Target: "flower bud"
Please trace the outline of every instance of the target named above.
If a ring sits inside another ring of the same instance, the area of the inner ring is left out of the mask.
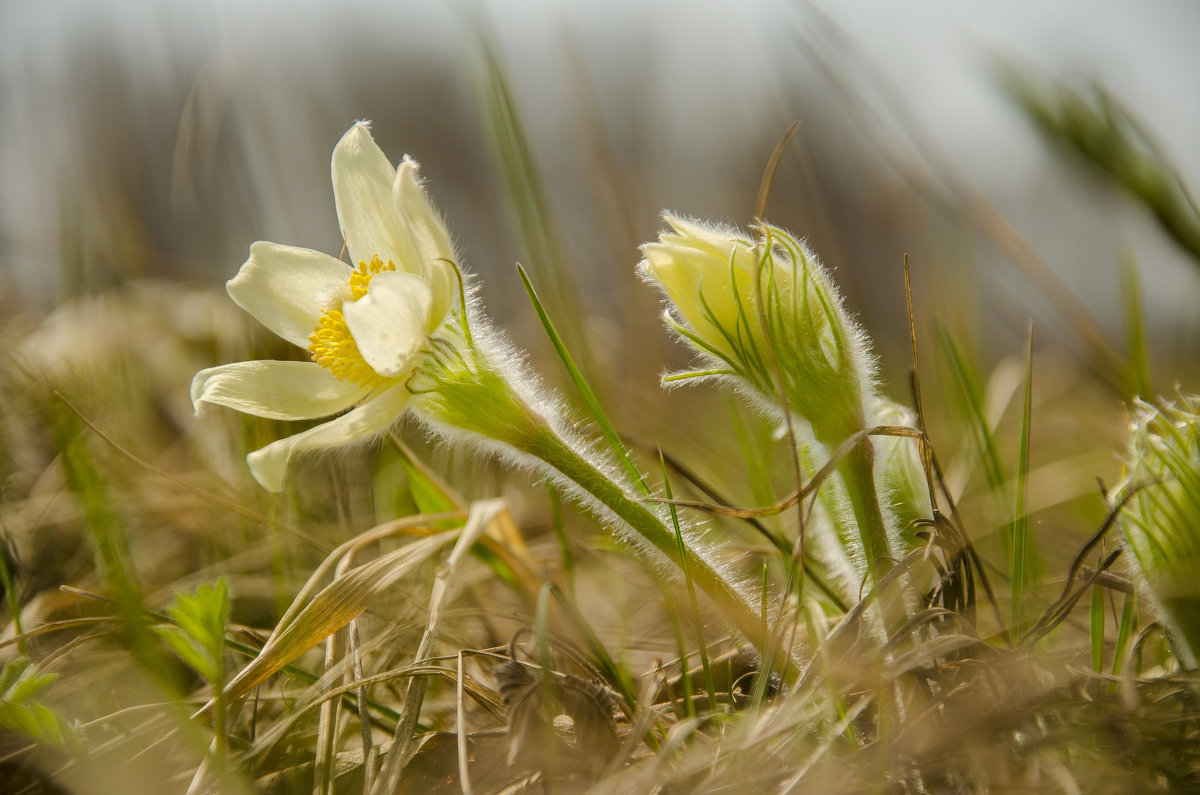
[[[1190,670],[1198,666],[1200,651],[1200,396],[1183,397],[1178,405],[1165,402],[1158,406],[1136,401],[1127,478],[1115,494],[1119,500],[1131,494],[1120,522],[1126,539],[1182,665]]]
[[[931,519],[932,513],[929,486],[920,454],[919,440],[911,437],[877,436],[875,440],[877,473],[880,484],[890,497],[889,501],[905,542],[900,548],[911,548],[914,536],[914,522]],[[879,398],[873,403],[872,424],[915,427],[917,420],[915,412],[903,405],[885,398]]]
[[[664,218],[672,229],[642,248],[641,273],[661,286],[675,307],[666,317],[674,329],[717,366],[710,369],[668,376],[665,381],[708,376],[732,376],[751,387],[757,397],[778,411],[780,387],[789,409],[809,421],[819,442],[834,447],[844,438],[865,426],[865,401],[872,387],[872,370],[861,332],[843,309],[841,299],[821,265],[805,245],[779,228],[761,225],[757,239],[749,239],[736,230],[692,222],[667,214]]]

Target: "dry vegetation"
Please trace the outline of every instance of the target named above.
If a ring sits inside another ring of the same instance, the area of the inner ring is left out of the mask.
[[[1154,385],[1196,384],[1196,371],[1151,372],[1135,268],[1129,270],[1124,339],[1115,340],[979,193],[932,162],[905,167],[914,197],[1002,251],[1054,310],[1031,324],[1039,345],[987,359],[958,299],[919,275],[911,304],[915,345],[884,345],[884,373],[914,376],[888,391],[920,411],[873,438],[876,449],[915,455],[927,508],[907,515],[895,485],[879,484],[898,541],[891,557],[861,561],[862,538],[820,529],[861,526],[832,470],[857,448],[800,444],[720,382],[666,393],[625,373],[580,319],[581,294],[563,261],[536,167],[498,60],[488,57],[480,103],[540,303],[523,310],[529,328],[542,306],[573,357],[540,354],[530,367],[561,387],[572,431],[602,469],[627,450],[653,496],[622,475],[626,503],[614,505],[521,459],[482,454],[408,421],[373,446],[300,461],[280,496],[258,487],[245,466],[245,454],[305,426],[215,410],[194,419],[186,390],[195,372],[219,363],[296,355],[262,333],[216,288],[140,280],[65,301],[45,317],[8,314],[0,379],[0,515],[6,619],[0,642],[0,788],[7,792],[1162,792],[1200,789],[1200,704],[1187,640],[1197,592],[1174,593],[1169,608],[1124,541],[1139,489],[1198,478],[1197,424],[1181,420],[1183,458],[1127,483],[1133,398],[1161,401]],[[1124,112],[1043,81],[1012,79],[1016,94],[1051,137],[1079,150],[1161,219],[1164,230],[1194,255],[1198,215],[1184,185]],[[693,528],[692,543],[735,583],[762,627],[748,627],[683,566],[622,530],[641,505],[667,528]],[[74,251],[146,251],[137,223],[107,225],[104,247],[82,236]],[[638,362],[665,338],[652,311],[623,336]],[[1186,487],[1175,516],[1181,537],[1200,533]],[[65,280],[96,276],[84,256],[60,266]],[[798,170],[785,142],[768,173]],[[758,213],[786,227],[796,221],[767,201]],[[1027,327],[1024,308],[999,310],[1016,329]],[[1138,507],[1139,528],[1168,522]],[[836,547],[860,564],[838,569]],[[633,285],[634,249],[620,267]]]

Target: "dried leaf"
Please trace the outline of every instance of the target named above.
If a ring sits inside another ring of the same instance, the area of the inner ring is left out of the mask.
[[[348,571],[316,595],[285,628],[276,631],[267,642],[258,656],[229,682],[224,693],[230,699],[241,697],[270,676],[361,614],[382,592],[426,561],[440,549],[457,538],[459,530],[441,533],[415,542]]]

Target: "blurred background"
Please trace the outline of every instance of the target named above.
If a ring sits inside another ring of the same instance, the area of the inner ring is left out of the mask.
[[[106,593],[126,570],[149,607],[220,575],[230,578],[236,621],[270,627],[327,550],[376,523],[423,510],[408,455],[395,445],[302,461],[285,496],[267,494],[250,479],[244,454],[299,428],[219,409],[195,419],[187,388],[198,369],[233,361],[304,356],[257,326],[223,292],[256,239],[340,252],[329,175],[330,152],[355,119],[372,119],[375,138],[394,163],[407,153],[421,162],[430,194],[449,222],[487,313],[568,403],[576,400],[513,267],[522,262],[615,423],[643,453],[659,444],[738,505],[767,505],[796,487],[786,448],[768,421],[721,389],[701,386],[662,393],[658,375],[687,365],[688,353],[661,327],[661,296],[635,276],[639,245],[658,235],[662,210],[745,226],[753,223],[772,153],[779,155],[763,217],[809,240],[875,343],[886,392],[913,405],[903,258],[910,260],[925,416],[963,526],[1004,588],[1005,539],[1018,518],[1032,517],[1034,604],[1056,600],[1066,567],[1107,516],[1105,488],[1120,481],[1131,399],[1200,390],[1200,216],[1187,185],[1200,179],[1200,5],[1190,0],[807,2],[477,0],[473,2],[0,0],[0,394],[0,568],[13,617],[7,637],[51,619],[109,610],[59,585]],[[596,588],[612,616],[588,618],[637,652],[674,653],[634,560],[612,555],[602,527],[567,511],[571,543],[557,544],[558,500],[531,476],[436,447],[406,427],[399,436],[467,499],[505,494],[539,571],[557,577],[572,547],[597,575],[579,586]],[[80,721],[159,697],[108,695],[111,669],[62,645],[60,699]],[[423,620],[425,584],[408,584],[378,612],[398,625]],[[762,552],[762,540],[740,524],[701,516],[732,554]],[[481,613],[505,627],[524,616],[480,582]],[[129,753],[118,747],[112,765],[124,793]],[[1028,416],[1022,400],[1027,372],[1034,375]],[[453,643],[483,649],[492,636]]]
[[[62,2],[0,4],[0,299],[19,366],[37,378],[7,385],[10,416],[43,401],[47,384],[78,401],[83,413],[113,430],[139,416],[139,438],[161,467],[173,433],[193,433],[186,385],[197,368],[257,356],[299,356],[249,323],[220,290],[258,238],[336,253],[341,249],[328,173],[332,146],[355,119],[372,119],[377,141],[395,162],[406,152],[421,161],[431,194],[450,224],[488,312],[556,386],[563,382],[513,267],[522,261],[624,428],[657,434],[663,411],[684,411],[713,391],[681,390],[664,403],[656,375],[687,360],[659,323],[660,297],[635,277],[637,245],[657,235],[662,209],[748,226],[769,159],[792,122],[800,123],[780,156],[764,216],[809,240],[878,344],[883,378],[894,398],[912,402],[902,258],[910,256],[919,334],[928,361],[939,361],[934,317],[955,336],[984,380],[1006,359],[1021,360],[1031,317],[1037,349],[1056,363],[1038,390],[1046,399],[1094,383],[1106,434],[1092,439],[1111,479],[1122,438],[1121,401],[1149,391],[1130,375],[1130,345],[1146,349],[1153,392],[1196,388],[1200,345],[1200,227],[1186,181],[1200,173],[1199,6],[1190,2],[1059,2],[1050,8],[1008,3],[631,2],[189,2]],[[43,459],[9,461],[9,493],[27,494]],[[243,478],[239,450],[208,451],[230,477]],[[1000,414],[1018,381],[991,383],[992,414]],[[1053,439],[1090,436],[1054,426]],[[260,445],[281,432],[268,427],[253,438]],[[1094,490],[1090,463],[1079,475]]]
[[[853,305],[880,336],[902,335],[901,256],[910,254],[917,281],[937,274],[982,284],[971,311],[995,314],[993,303],[1015,297],[1047,310],[1004,262],[1004,248],[967,223],[962,188],[991,203],[1111,332],[1120,315],[1118,257],[1132,250],[1144,270],[1153,334],[1195,338],[1197,272],[1146,211],[1053,152],[997,80],[999,62],[1087,91],[1094,80],[1145,123],[1181,175],[1200,173],[1200,51],[1194,45],[1200,11],[1193,2],[1061,2],[1047,8],[1008,3],[607,2],[193,2],[4,2],[0,12],[0,257],[7,303],[41,313],[65,298],[153,277],[217,285],[235,272],[252,240],[267,239],[336,252],[340,247],[328,179],[328,153],[353,119],[372,119],[379,144],[396,160],[406,152],[418,158],[472,270],[483,279],[489,310],[502,323],[526,312],[512,263],[530,258],[515,225],[489,113],[485,41],[505,77],[541,180],[560,251],[594,318],[617,321],[605,335],[623,345],[627,306],[641,314],[656,299],[630,279],[639,243],[656,234],[660,209],[748,224],[767,157],[791,121],[802,123],[779,168],[767,216],[811,241],[837,274]]]

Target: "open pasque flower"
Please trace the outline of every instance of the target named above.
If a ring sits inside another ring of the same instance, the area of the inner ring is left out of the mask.
[[[226,287],[233,300],[274,333],[307,351],[310,361],[248,361],[201,370],[192,380],[191,397],[198,414],[208,402],[262,417],[287,420],[306,420],[347,413],[249,454],[248,462],[255,479],[268,490],[281,491],[289,461],[297,454],[332,449],[370,439],[390,428],[404,411],[411,396],[406,383],[423,356],[427,339],[446,320],[459,295],[453,248],[445,225],[427,198],[420,181],[418,164],[406,156],[396,169],[372,138],[367,124],[358,122],[340,139],[333,152],[331,168],[337,216],[353,266],[320,252],[266,242],[253,243],[249,257]]]

